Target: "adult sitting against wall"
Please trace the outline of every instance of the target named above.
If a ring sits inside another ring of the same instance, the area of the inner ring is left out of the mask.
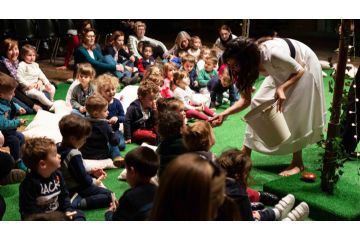
[[[219,36],[215,42],[213,46],[213,48],[217,50],[218,56],[220,58],[225,50],[226,46],[227,43],[233,39],[235,39],[237,36],[233,34],[232,33],[231,29],[228,25],[224,24],[220,26],[220,27],[218,30]]]
[[[140,58],[138,59],[142,58],[142,56],[137,47],[139,42],[141,41],[145,41],[150,42],[153,48],[153,56],[156,60],[157,57],[162,57],[165,52],[167,52],[167,48],[166,47],[163,43],[159,41],[145,36],[146,29],[146,25],[144,22],[138,21],[135,24],[135,36],[130,34],[129,39],[129,50],[134,53],[135,57]]]
[[[14,81],[18,81],[17,71],[19,64],[19,59],[18,61],[19,54],[18,41],[9,38],[2,41],[0,45],[0,72],[4,73],[4,74],[8,75],[14,79]],[[21,88],[19,83],[15,91],[14,102],[18,104],[25,109],[27,113],[32,113],[36,112],[41,109],[42,109],[40,105],[34,103],[32,99],[25,95]]]
[[[174,46],[168,51],[164,53],[164,58],[171,60],[176,57],[179,57],[179,55],[178,55],[180,51],[184,51],[187,52],[190,47],[190,43],[191,39],[190,35],[185,31],[180,31],[176,37]]]
[[[111,72],[120,79],[123,77],[124,67],[122,64],[115,64],[106,63],[104,57],[101,52],[96,46],[96,40],[95,42],[96,35],[94,29],[84,29],[84,36],[82,39],[82,44],[76,49],[74,53],[75,65],[78,63],[90,63],[95,70],[97,75],[100,75],[106,72]]]
[[[89,20],[84,20],[80,22],[77,27],[77,34],[72,36],[69,40],[68,44],[66,48],[66,52],[64,60],[64,65],[56,68],[59,70],[65,70],[69,68],[69,65],[75,49],[80,46],[82,37],[85,29],[92,29],[94,28],[91,21]]]

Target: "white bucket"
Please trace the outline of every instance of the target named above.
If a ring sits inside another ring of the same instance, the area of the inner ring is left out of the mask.
[[[291,135],[289,129],[282,112],[278,112],[276,109],[276,100],[271,100],[264,103],[253,109],[248,113],[244,116],[244,120],[251,126],[254,131],[268,147],[274,147],[279,145],[288,139]]]

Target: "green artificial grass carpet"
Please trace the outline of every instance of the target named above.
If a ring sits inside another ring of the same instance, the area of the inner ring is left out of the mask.
[[[360,203],[360,176],[357,175],[357,170],[360,166],[360,162],[356,161],[345,164],[344,173],[336,187],[335,196],[328,196],[321,192],[319,185],[319,174],[317,171],[318,179],[314,184],[303,183],[300,179],[298,175],[285,178],[278,175],[280,171],[287,167],[291,159],[291,154],[282,156],[271,156],[253,152],[252,156],[253,166],[251,173],[252,179],[250,187],[259,190],[267,190],[271,187],[271,191],[273,191],[281,196],[291,192],[296,196],[297,200],[302,200],[306,199],[310,206],[310,215],[312,219],[317,220],[352,219],[358,219],[359,215],[355,213],[360,210],[359,201]],[[245,111],[231,116],[220,127],[214,128],[216,143],[211,150],[217,155],[220,155],[222,151],[234,147],[241,149],[246,125],[242,118],[250,109],[246,109]],[[0,193],[4,196],[7,206],[7,210],[3,220],[20,220],[20,216],[18,210],[18,188],[19,184],[15,184],[0,187]],[[306,169],[312,171],[319,168],[319,154],[324,151],[314,143],[303,150],[303,157]],[[114,169],[112,170],[107,170],[108,177],[104,180],[104,184],[117,195],[118,199],[128,187],[127,183],[118,181],[117,177],[123,169]],[[104,220],[104,214],[106,209],[98,209],[85,211],[87,220]],[[57,88],[55,99],[65,99],[66,94],[69,84],[61,83]],[[332,98],[332,93],[329,93],[329,87],[328,83],[332,77],[325,77],[324,81],[326,105],[329,109]],[[123,155],[137,146],[130,143],[122,153]],[[258,89],[264,78],[260,77],[256,84],[256,88]],[[217,109],[218,114],[228,106],[223,106]],[[26,116],[29,121],[33,119],[34,115]],[[331,116],[329,112],[327,119]],[[326,72],[330,75],[330,70]]]

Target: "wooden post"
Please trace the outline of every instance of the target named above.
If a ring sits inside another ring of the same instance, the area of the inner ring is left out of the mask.
[[[331,116],[328,125],[327,142],[325,150],[325,154],[323,160],[323,165],[321,177],[321,186],[322,190],[329,193],[333,193],[334,188],[336,183],[335,177],[336,171],[336,153],[333,147],[332,143],[335,138],[339,136],[340,128],[339,123],[341,111],[341,102],[343,94],[344,81],[348,50],[350,32],[351,20],[341,20],[341,27],[339,45],[339,52],[337,69],[335,79],[335,83],[333,96]]]

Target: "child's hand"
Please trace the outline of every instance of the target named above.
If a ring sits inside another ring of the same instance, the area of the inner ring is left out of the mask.
[[[26,89],[27,91],[32,89],[35,88],[36,88],[37,84],[38,83],[32,83],[34,84],[30,84]]]
[[[38,81],[36,84],[35,88],[38,90],[42,90],[40,89],[44,86],[42,81]]]
[[[86,108],[83,106],[82,105],[79,109],[79,110],[81,113],[85,113],[86,112]]]
[[[26,121],[28,121],[24,119],[20,119],[20,125],[22,125],[26,124]]]
[[[112,125],[116,123],[118,120],[119,119],[115,116],[111,118],[108,120],[108,123]]]
[[[130,56],[129,60],[133,62],[135,62],[135,60],[136,60],[134,56],[132,56],[134,55]]]
[[[21,116],[22,115],[26,113],[26,110],[25,109],[21,107],[22,108],[19,108],[18,112]]]
[[[96,179],[95,184],[98,186],[100,186],[102,182],[102,179],[103,181],[106,177],[104,174],[100,176]]]
[[[194,85],[195,87],[199,86],[199,85],[198,81],[194,81]]]
[[[52,85],[51,84],[47,84],[46,86],[45,84],[45,90],[50,92],[52,89]]]
[[[124,71],[124,66],[121,64],[117,64],[116,66],[116,70],[122,72]]]
[[[66,210],[65,215],[69,220],[73,220],[73,218],[77,213],[77,211],[67,211]]]
[[[110,206],[107,211],[110,211],[115,212],[115,211],[119,204],[117,200],[116,200],[112,202],[111,201]]]
[[[93,169],[91,170],[91,174],[97,178],[102,177],[100,176],[105,175],[105,177],[107,176],[106,172],[102,169],[98,168]]]
[[[131,143],[131,139],[127,139],[129,140],[125,140],[125,144],[130,144]]]

